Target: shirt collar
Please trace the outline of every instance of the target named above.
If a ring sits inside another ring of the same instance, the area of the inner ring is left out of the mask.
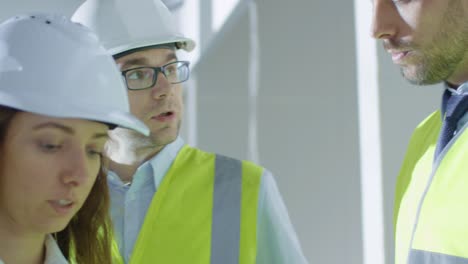
[[[55,239],[49,233],[46,238],[45,244],[46,250],[46,255],[45,259],[44,264],[68,264],[68,262],[63,255]]]
[[[454,94],[458,94],[459,95],[464,94],[468,94],[468,82],[461,85],[457,88],[453,88],[448,85],[449,84],[445,82],[444,85],[445,91],[443,97],[441,106],[442,116],[446,115],[445,114],[447,102],[450,97]]]
[[[183,146],[184,142],[182,138],[178,137],[175,141],[167,145],[156,155],[152,159],[148,160],[153,170],[153,173],[155,189],[157,189],[176,157]]]
[[[468,94],[468,82],[467,82],[457,87],[459,88],[454,88],[450,87],[447,83],[444,83],[444,85],[445,91],[443,96],[441,110],[442,114],[442,118],[444,118],[446,110],[447,104],[448,99],[454,94],[458,94],[459,95],[464,94]],[[457,124],[457,131],[461,130],[468,122],[468,113],[465,113],[460,119]]]

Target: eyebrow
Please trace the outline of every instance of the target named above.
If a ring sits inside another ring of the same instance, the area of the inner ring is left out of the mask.
[[[148,59],[145,57],[141,57],[137,58],[129,59],[125,61],[124,61],[121,67],[121,69],[124,69],[134,65],[148,65],[150,64]],[[177,57],[175,53],[171,53],[166,56],[165,62],[167,62],[171,60],[177,60]]]
[[[46,128],[52,128],[60,130],[66,133],[71,135],[75,134],[75,130],[72,128],[59,123],[53,122],[45,122],[47,123],[42,123],[37,125],[33,127],[33,130],[38,130]],[[92,138],[95,139],[102,139],[100,138],[108,139],[108,134],[106,133],[95,133]]]

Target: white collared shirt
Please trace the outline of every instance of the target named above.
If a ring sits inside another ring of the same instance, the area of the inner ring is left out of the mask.
[[[45,243],[46,252],[44,264],[67,264],[70,263],[66,260],[58,246],[58,245],[53,237],[49,234],[46,238]],[[13,263],[4,263],[0,258],[0,264],[15,264]]]

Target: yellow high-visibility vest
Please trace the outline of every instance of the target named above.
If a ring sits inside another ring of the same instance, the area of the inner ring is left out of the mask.
[[[436,160],[434,160],[434,153],[442,122],[440,112],[436,111],[422,122],[416,129],[411,139],[407,153],[397,181],[394,214],[396,251],[395,264],[433,264],[437,263],[452,264],[468,264],[468,131],[464,129],[455,136]]]
[[[186,145],[181,150],[163,180],[150,205],[130,259],[131,264],[161,263],[166,264],[246,264],[255,263],[257,248],[257,210],[260,185],[263,168],[250,162],[237,160],[199,150]],[[113,252],[118,255],[118,249]]]

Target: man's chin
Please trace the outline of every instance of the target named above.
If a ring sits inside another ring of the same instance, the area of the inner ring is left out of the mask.
[[[154,129],[151,130],[150,137],[151,141],[156,145],[160,146],[164,146],[173,142],[176,140],[179,134],[181,125],[181,124],[180,120],[177,124],[169,125],[166,127]]]
[[[435,78],[422,69],[418,69],[414,66],[405,66],[407,67],[402,67],[401,72],[402,76],[411,84],[420,86],[437,84],[443,81],[443,78]]]
[[[178,130],[177,132],[169,133],[161,133],[161,131],[159,131],[155,133],[151,133],[150,137],[154,145],[160,146],[164,146],[169,144],[173,142],[177,139],[178,135]]]

